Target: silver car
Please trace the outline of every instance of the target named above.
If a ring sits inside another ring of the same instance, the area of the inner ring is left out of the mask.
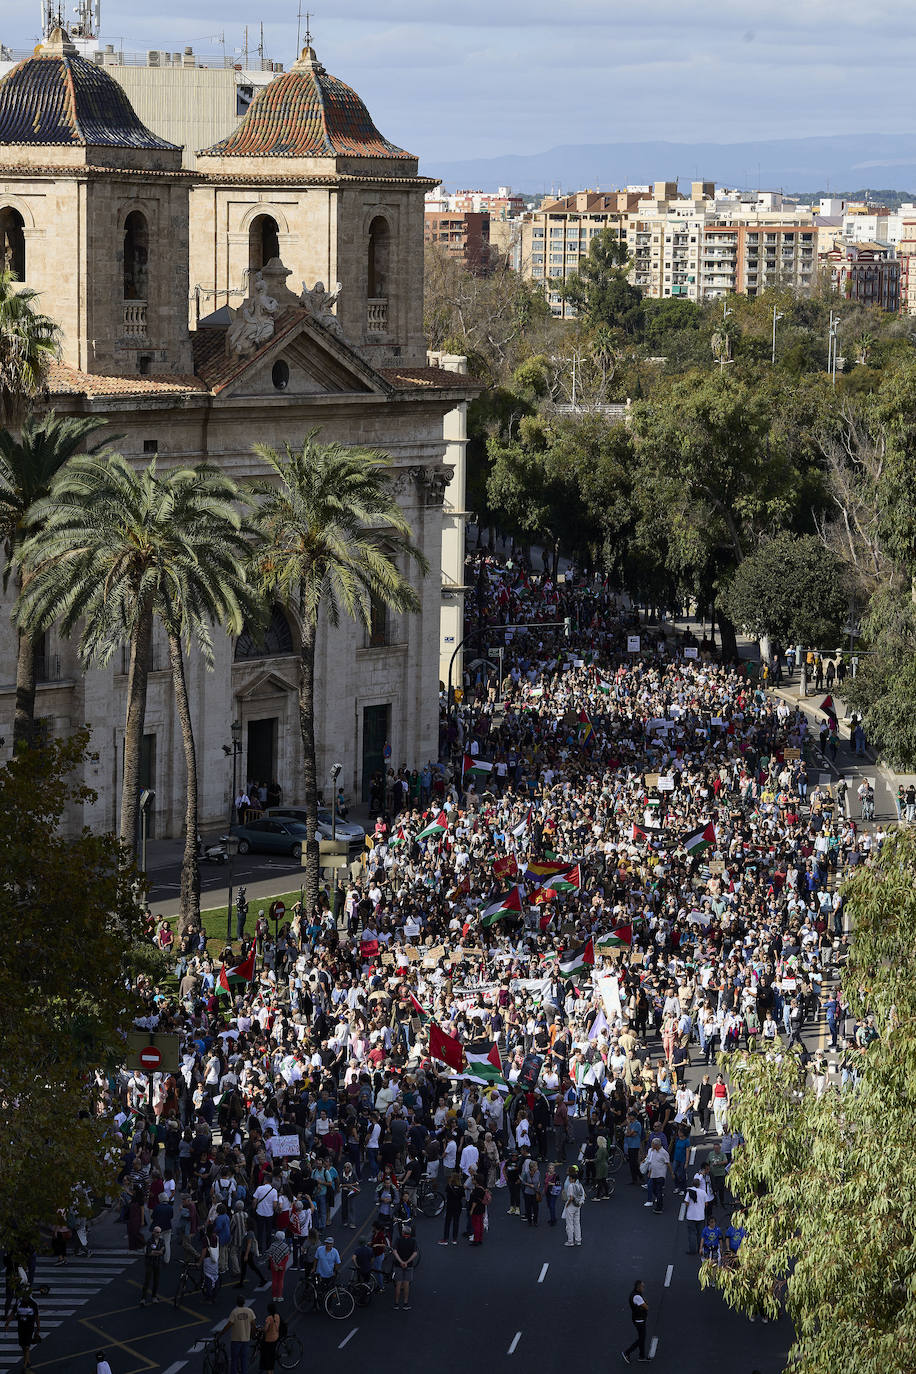
[[[363,849],[365,842],[365,829],[357,823],[342,820],[338,815],[334,826],[331,811],[324,807],[318,807],[317,839],[331,839],[334,830],[333,838],[347,842],[351,850]],[[289,805],[270,808],[266,814],[270,816],[283,817],[306,823],[306,812],[304,807]]]

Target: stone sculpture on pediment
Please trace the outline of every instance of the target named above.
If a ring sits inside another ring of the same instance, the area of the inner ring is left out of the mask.
[[[337,283],[333,292],[325,288],[324,283],[319,280],[310,290],[304,281],[300,302],[310,313],[317,323],[334,335],[342,337],[341,327],[333,308],[339,299],[341,291],[341,282]]]
[[[273,336],[275,328],[275,319],[278,312],[278,304],[269,294],[262,276],[259,272],[249,276],[249,295],[237,310],[230,307],[232,321],[226,334],[226,352],[231,356],[242,357],[252,354]]]

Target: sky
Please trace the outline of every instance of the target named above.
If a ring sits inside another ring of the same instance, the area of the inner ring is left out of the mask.
[[[633,5],[611,0],[333,0],[332,5],[313,0],[312,41],[325,68],[358,90],[383,135],[420,156],[424,170],[433,171],[437,161],[544,151],[557,145],[658,139],[723,142],[870,131],[907,132],[916,126],[910,98],[916,55],[916,29],[909,0],[647,0]],[[288,65],[296,51],[298,0],[162,0],[143,8],[133,0],[102,0],[102,37],[135,51],[193,45],[197,52],[220,52],[220,34],[230,55],[241,50],[245,23],[254,46],[258,22],[263,20],[267,55]],[[40,0],[0,0],[0,41],[13,48],[31,47],[39,36]]]

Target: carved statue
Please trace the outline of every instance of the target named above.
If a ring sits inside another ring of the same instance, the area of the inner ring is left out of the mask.
[[[261,273],[256,273],[249,281],[249,295],[237,310],[230,308],[232,319],[226,338],[226,352],[232,356],[242,357],[254,352],[273,336],[278,304],[268,293]]]
[[[316,322],[333,334],[343,337],[340,324],[332,309],[338,301],[341,291],[341,282],[337,283],[334,292],[328,291],[320,280],[310,290],[304,281],[300,302],[312,315]]]

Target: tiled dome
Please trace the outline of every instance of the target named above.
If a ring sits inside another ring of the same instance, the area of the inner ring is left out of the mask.
[[[385,139],[376,128],[365,105],[354,91],[337,78],[327,74],[311,47],[307,46],[291,69],[275,78],[257,94],[237,128],[225,139],[198,154],[207,157],[347,157],[415,160],[412,155]]]
[[[16,66],[0,83],[0,144],[127,148],[176,152],[176,146],[157,136],[142,123],[121,86],[101,68],[80,55],[64,30],[57,28],[34,56]]]

